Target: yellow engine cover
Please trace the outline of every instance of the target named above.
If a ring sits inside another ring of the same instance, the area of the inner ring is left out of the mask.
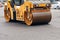
[[[38,5],[41,7],[46,7],[46,4],[42,3]]]

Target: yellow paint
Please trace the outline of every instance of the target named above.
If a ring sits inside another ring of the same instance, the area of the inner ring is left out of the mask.
[[[16,20],[23,21],[24,21],[24,15],[26,11],[26,7],[28,7],[28,12],[30,12],[30,9],[33,8],[34,8],[34,4],[26,0],[23,1],[25,1],[24,4],[23,4],[17,8],[15,4],[14,6],[16,13]],[[10,10],[11,14],[11,18],[13,21],[13,11],[11,6],[9,2],[7,2],[7,6]],[[46,7],[46,4],[40,3],[42,4],[37,4],[41,7]],[[9,1],[11,0],[7,0]]]
[[[42,4],[39,4],[40,7],[46,7],[46,4],[40,3]]]

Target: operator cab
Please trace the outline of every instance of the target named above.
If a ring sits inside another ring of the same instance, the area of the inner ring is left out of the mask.
[[[13,12],[13,19],[16,20],[16,12],[14,8],[14,5],[19,6],[21,6],[24,2],[24,0],[11,0],[10,2]]]
[[[14,5],[19,6],[23,4],[24,2],[24,0],[11,0],[11,2],[10,3],[12,8],[14,8]]]
[[[24,2],[24,0],[14,0],[16,6],[19,6],[23,4]]]

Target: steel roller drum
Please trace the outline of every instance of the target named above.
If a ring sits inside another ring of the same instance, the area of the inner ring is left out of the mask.
[[[50,22],[51,20],[51,13],[49,12],[38,12],[36,13],[36,12],[31,14],[33,14],[33,19],[32,24],[45,24],[46,22],[46,24]]]
[[[49,10],[48,12],[31,12],[31,13],[27,13],[27,14],[25,14],[25,22],[27,25],[32,25],[32,24],[48,24],[51,21],[51,14]],[[28,14],[29,14],[29,15]],[[28,15],[28,16],[27,16]]]

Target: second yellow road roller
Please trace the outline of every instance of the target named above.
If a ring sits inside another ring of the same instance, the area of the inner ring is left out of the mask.
[[[31,25],[37,23],[35,24],[39,23],[42,24],[43,22],[43,24],[47,23],[48,24],[51,20],[51,14],[50,9],[51,5],[50,0],[7,0],[7,1],[4,6],[4,17],[6,21],[6,22],[10,22],[12,20],[17,21],[15,20],[20,21],[22,21],[26,23],[26,24],[30,26]]]

